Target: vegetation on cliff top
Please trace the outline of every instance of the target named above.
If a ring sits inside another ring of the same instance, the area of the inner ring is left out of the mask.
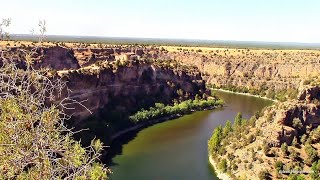
[[[319,145],[320,141],[320,128],[318,124],[317,114],[320,107],[319,102],[319,98],[318,87],[304,90],[310,94],[305,95],[307,99],[293,100],[285,102],[280,102],[263,110],[263,114],[258,112],[248,120],[244,120],[239,113],[232,126],[229,120],[224,127],[220,126],[215,129],[212,136],[208,142],[208,148],[209,154],[218,164],[218,168],[226,172],[233,178],[242,178],[246,179],[251,178],[268,179],[272,178],[283,179],[319,179],[320,163]]]
[[[208,86],[208,87],[213,88],[217,88],[226,90],[234,92],[242,93],[246,93],[259,96],[281,101],[285,101],[287,100],[296,98],[298,94],[298,90],[296,89],[288,88],[290,89],[278,90],[274,90],[269,88],[265,85],[263,85],[258,89],[243,87],[235,86],[230,84],[224,85],[222,85],[218,87],[213,84],[209,85]]]

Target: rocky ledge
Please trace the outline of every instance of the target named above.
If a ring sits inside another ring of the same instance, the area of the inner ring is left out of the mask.
[[[223,129],[216,128],[209,142],[209,155],[213,157],[214,161],[218,164],[218,168],[221,169],[233,179],[266,179],[299,178],[303,176],[306,178],[315,179],[319,178],[319,169],[320,135],[320,86],[315,85],[313,86],[304,86],[296,99],[283,102],[278,102],[273,105],[266,108],[260,113],[256,113],[250,120],[245,120],[237,117],[233,126],[226,125]]]

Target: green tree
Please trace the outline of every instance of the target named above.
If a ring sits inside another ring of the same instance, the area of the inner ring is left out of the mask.
[[[270,147],[268,143],[264,142],[263,147],[263,151],[265,155],[268,155],[270,150]]]
[[[235,118],[234,125],[236,128],[241,126],[242,122],[242,114],[240,111],[236,116]]]
[[[303,175],[291,174],[290,174],[287,179],[288,180],[305,180],[305,179]]]
[[[290,153],[289,157],[293,159],[293,160],[297,160],[299,157],[299,155],[297,151],[292,147],[291,146],[289,151]]]
[[[280,161],[276,161],[274,166],[277,171],[277,173],[281,170],[283,169],[283,163]]]
[[[306,163],[310,165],[317,159],[318,153],[310,144],[307,144],[304,149],[305,149],[305,151],[307,155]]]
[[[294,118],[293,121],[293,125],[292,126],[297,129],[301,129],[303,126],[303,125],[300,119],[298,118]]]
[[[300,139],[302,144],[305,144],[306,140],[307,142],[307,138],[306,134],[304,134],[300,137],[302,138]]]
[[[258,175],[259,180],[268,180],[270,176],[270,175],[267,170],[263,170],[259,172]]]
[[[312,166],[311,170],[313,171],[311,174],[311,178],[315,180],[316,180],[320,179],[320,160],[317,160],[319,161],[313,163]]]
[[[219,126],[214,130],[213,135],[210,139],[209,148],[211,153],[217,152],[219,149],[222,138],[222,128],[223,127]]]
[[[313,129],[313,133],[311,134],[313,134],[314,142],[316,143],[320,142],[320,126],[318,127],[314,130]]]
[[[63,112],[54,105],[47,105],[46,100],[56,96],[65,87],[65,83],[61,79],[51,80],[45,75],[47,71],[41,70],[34,70],[28,66],[27,70],[18,69],[12,64],[7,64],[0,69],[0,93],[6,95],[0,97],[0,177],[7,179],[37,179],[40,177],[43,179],[55,179],[60,178],[73,179],[77,177],[82,177],[88,179],[107,179],[107,169],[99,163],[95,163],[99,156],[102,149],[102,144],[98,141],[92,141],[91,146],[87,148],[82,147],[79,142],[75,141],[72,137],[74,133],[63,125],[64,119]]]
[[[226,159],[222,159],[219,163],[218,166],[218,170],[219,168],[222,172],[226,172],[228,167],[227,164],[227,163]]]
[[[231,131],[232,133],[232,125],[230,120],[227,120],[225,127],[223,129],[223,137],[226,137]]]
[[[287,143],[283,143],[281,146],[281,149],[284,154],[287,155],[288,151],[288,147]]]
[[[294,137],[291,144],[293,146],[297,146],[298,144],[297,138],[295,137]]]

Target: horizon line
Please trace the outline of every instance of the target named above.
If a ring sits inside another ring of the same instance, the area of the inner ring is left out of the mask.
[[[248,43],[265,43],[284,44],[297,44],[316,45],[320,45],[320,42],[308,42],[288,41],[274,41],[254,40],[227,40],[209,39],[205,39],[185,38],[172,38],[168,37],[164,38],[158,37],[136,37],[116,36],[111,36],[87,35],[70,35],[52,34],[48,34],[44,36],[48,36],[66,37],[83,38],[91,38],[89,37],[96,38],[106,38],[104,39],[110,38],[129,39],[143,39],[148,40],[146,39],[153,40],[177,40],[190,41],[190,42],[194,41],[221,42],[229,42]],[[17,36],[38,36],[41,34],[22,34],[18,33],[20,34],[12,34],[10,35]]]

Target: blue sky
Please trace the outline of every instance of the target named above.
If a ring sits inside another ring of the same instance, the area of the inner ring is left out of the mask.
[[[227,40],[250,41],[298,42],[320,43],[320,0],[314,0],[197,0],[135,0],[79,0],[75,1],[69,0],[30,0],[26,1],[18,0],[0,0],[1,7],[0,18],[12,18],[12,24],[9,30],[12,33],[29,33],[32,28],[37,28],[38,21],[44,18],[47,22],[47,34],[64,35],[82,35],[124,37],[172,38],[193,39]],[[5,4],[6,8],[2,8]]]

